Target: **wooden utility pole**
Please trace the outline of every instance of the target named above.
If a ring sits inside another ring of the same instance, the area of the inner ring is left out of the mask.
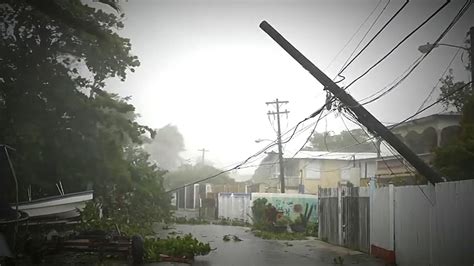
[[[283,158],[283,154],[281,140],[281,133],[280,118],[280,114],[287,114],[290,112],[286,110],[284,111],[280,111],[280,104],[286,104],[289,102],[287,101],[279,101],[278,98],[273,102],[266,102],[267,105],[273,105],[273,103],[276,107],[276,112],[268,111],[267,115],[276,115],[277,123],[277,138],[278,142],[279,158],[279,165],[280,171],[279,175],[281,188],[281,193],[285,193],[285,186],[284,171]]]
[[[470,56],[470,61],[471,79],[471,87],[474,86],[474,49],[474,27],[471,27],[469,32],[470,38],[470,48],[469,52]]]
[[[445,180],[440,174],[430,167],[422,160],[379,121],[351,96],[348,94],[309,60],[302,54],[269,24],[265,20],[260,24],[260,28],[263,30],[289,54],[301,65],[328,90],[356,115],[357,120],[363,124],[369,131],[375,133],[386,141],[402,155],[414,168],[430,182],[433,183],[441,182]]]
[[[205,162],[205,153],[209,151],[210,150],[207,150],[204,148],[197,150],[202,152],[202,161],[201,161],[203,165]]]

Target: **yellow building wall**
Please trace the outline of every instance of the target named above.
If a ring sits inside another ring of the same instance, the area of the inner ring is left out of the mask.
[[[303,180],[304,188],[305,188],[304,191],[306,194],[317,194],[318,192],[318,186],[320,186],[320,180],[318,179],[305,179]]]
[[[305,172],[303,178],[303,183],[305,187],[305,193],[314,194],[318,194],[318,187],[325,188],[333,188],[338,187],[338,185],[341,180],[341,176],[340,169],[347,167],[347,161],[329,160],[322,160],[321,166],[320,179],[306,178]]]
[[[343,161],[331,160],[324,160],[322,164],[321,171],[320,186],[323,188],[333,188],[338,187],[338,184],[341,179],[340,168],[344,166],[347,166],[347,162]]]

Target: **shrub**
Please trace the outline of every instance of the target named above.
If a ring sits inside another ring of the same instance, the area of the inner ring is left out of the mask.
[[[201,255],[207,255],[211,250],[209,243],[205,244],[199,241],[190,234],[188,234],[183,237],[179,237],[173,238],[162,239],[156,238],[146,239],[144,244],[145,248],[145,259],[150,262],[159,261],[161,260],[161,255],[165,255],[180,258],[192,259],[196,256]]]

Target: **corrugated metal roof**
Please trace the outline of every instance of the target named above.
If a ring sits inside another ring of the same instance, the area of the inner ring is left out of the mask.
[[[301,151],[293,158],[300,159],[309,159],[332,160],[353,160],[355,156],[355,160],[373,159],[377,158],[377,153],[371,153],[363,152],[365,153],[349,152],[338,152],[318,151]],[[288,155],[283,158],[292,158],[292,156]]]

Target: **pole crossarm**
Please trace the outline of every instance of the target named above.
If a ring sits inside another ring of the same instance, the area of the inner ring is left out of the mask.
[[[264,21],[260,24],[260,28],[264,31],[276,42],[328,90],[356,115],[358,121],[362,123],[368,130],[376,134],[385,140],[394,148],[422,175],[432,184],[444,181],[441,175],[429,166],[422,160],[407,146],[401,141],[388,129],[350,95],[348,94],[301,53],[268,23]]]

